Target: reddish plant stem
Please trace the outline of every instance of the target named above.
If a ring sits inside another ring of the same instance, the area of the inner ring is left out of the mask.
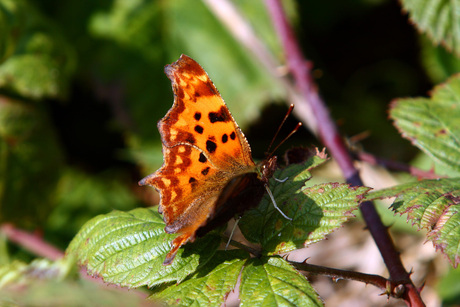
[[[296,262],[288,260],[290,264],[299,270],[313,274],[325,276],[328,276],[337,280],[342,279],[352,280],[362,282],[368,284],[374,285],[380,289],[386,294],[399,299],[400,292],[399,294],[397,290],[399,285],[383,277],[378,275],[368,274],[346,270],[337,269],[321,266],[305,263],[307,262]]]
[[[351,185],[363,185],[359,174],[353,163],[351,156],[331,117],[324,103],[318,93],[318,89],[314,83],[306,60],[303,56],[300,47],[293,31],[285,16],[280,0],[266,0],[266,5],[271,16],[275,28],[281,40],[283,45],[288,66],[294,78],[299,91],[306,99],[310,105],[313,113],[317,119],[320,138],[330,152],[332,157],[336,160],[346,179]],[[425,306],[404,267],[387,230],[383,224],[372,202],[364,202],[360,207],[363,217],[389,271],[391,280],[397,283],[401,283],[407,286],[403,297],[407,304],[411,306]]]
[[[22,230],[17,228],[11,224],[3,224],[0,228],[0,230],[10,241],[15,243],[29,251],[34,254],[54,261],[64,256],[63,252],[50,244],[44,241],[39,235],[26,232]]]
[[[364,152],[358,152],[354,154],[360,161],[366,162],[373,165],[380,165],[390,170],[406,172],[414,176],[419,178],[430,179],[437,179],[446,177],[437,174],[432,171],[434,170],[426,171],[422,170],[418,168],[396,161],[386,159]]]

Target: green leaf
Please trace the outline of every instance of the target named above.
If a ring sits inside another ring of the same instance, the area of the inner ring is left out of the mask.
[[[304,276],[297,271],[283,259],[278,257],[265,257],[261,259],[252,258],[244,268],[242,274],[240,292],[241,306],[316,306],[324,306],[319,296]]]
[[[434,246],[446,255],[455,268],[460,261],[460,178],[453,178],[452,179],[426,180],[405,184],[374,192],[369,194],[368,200],[397,196],[392,206],[393,210],[401,214],[407,214],[407,218],[419,229],[428,229],[427,239],[433,241]]]
[[[152,299],[165,301],[168,305],[189,306],[221,306],[229,292],[234,289],[243,266],[248,255],[245,252],[238,250],[225,251],[218,251],[212,259],[202,269],[198,271],[189,279],[177,285],[173,285],[167,288],[163,291],[157,294],[152,296]]]
[[[129,287],[151,286],[173,281],[181,281],[191,273],[195,271],[199,265],[204,265],[214,254],[220,243],[220,236],[212,233],[192,244],[188,244],[178,252],[173,264],[166,266],[162,264],[170,248],[170,242],[176,235],[167,234],[164,230],[165,224],[156,209],[139,208],[128,212],[114,211],[108,214],[98,216],[86,223],[68,247],[67,254],[75,257],[82,264],[86,266],[90,274],[98,274],[107,282]]]
[[[5,0],[0,3],[0,19],[6,23],[6,34],[0,38],[0,46],[4,45],[4,50],[0,50],[0,88],[7,89],[25,97],[36,99],[47,97],[60,98],[67,94],[71,76],[75,68],[75,54],[58,30],[60,28],[52,24],[37,11],[34,7],[24,0]]]
[[[61,168],[63,164],[63,155],[49,118],[40,106],[32,106],[17,100],[2,98],[0,102],[0,221],[8,221],[24,227],[33,227],[44,222],[54,205],[55,191]]]
[[[271,254],[288,252],[308,245],[321,240],[328,234],[340,226],[350,218],[354,216],[351,212],[357,208],[362,197],[370,189],[365,187],[351,187],[347,184],[331,183],[320,184],[310,187],[305,187],[305,181],[310,178],[309,169],[324,161],[316,156],[313,161],[308,161],[303,165],[290,166],[276,173],[274,177],[282,179],[288,177],[289,179],[283,183],[272,181],[270,186],[278,205],[285,214],[294,220],[286,220],[274,207],[269,197],[264,197],[260,205],[244,214],[239,224],[243,234],[249,241],[261,244],[265,251]]]
[[[411,98],[395,100],[392,104],[390,113],[395,125],[405,138],[409,139],[414,145],[418,147],[437,161],[459,172],[460,172],[460,76],[457,75],[444,84],[434,88],[431,99],[421,98]]]
[[[409,13],[410,18],[420,30],[428,34],[429,37],[437,44],[441,43],[450,50],[452,50],[458,55],[460,55],[460,13],[459,9],[460,3],[458,0],[449,1],[441,0],[426,0],[422,1],[412,0],[402,0],[403,9]]]
[[[80,170],[72,168],[67,168],[61,172],[61,177],[58,184],[57,193],[53,196],[56,200],[57,205],[47,221],[47,229],[68,238],[67,244],[75,235],[83,225],[86,222],[97,215],[102,214],[114,209],[126,211],[135,208],[139,206],[138,201],[130,189],[130,182],[125,178],[123,173],[118,173],[114,171],[106,171],[100,174],[86,173]]]

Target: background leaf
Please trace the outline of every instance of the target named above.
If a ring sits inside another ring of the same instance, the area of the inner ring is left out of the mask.
[[[21,0],[14,1],[5,0],[0,2],[0,17],[6,30],[1,37],[0,46],[6,46],[0,53],[0,88],[4,88],[28,98],[37,99],[46,97],[61,98],[67,96],[70,79],[75,69],[75,55],[72,49],[56,27],[31,5],[27,1]]]
[[[405,184],[371,193],[368,198],[370,200],[396,196],[396,198],[392,206],[393,210],[401,214],[407,214],[407,218],[419,229],[424,229],[428,230],[427,239],[433,241],[433,245],[447,256],[452,265],[456,268],[460,260],[460,178],[454,178],[450,179],[428,180]]]
[[[0,266],[0,305],[5,306],[121,306],[147,306],[144,299],[137,293],[122,291],[118,291],[105,286],[103,287],[90,281],[74,279],[76,275],[75,266],[67,259],[61,259],[54,262],[44,259],[38,259],[28,264],[16,260],[6,265]]]
[[[47,114],[40,106],[33,106],[17,100],[9,99],[0,96],[0,222],[8,221],[16,223],[23,227],[28,227],[45,221],[55,204],[54,194],[63,163],[63,154],[54,131]]]
[[[445,84],[435,87],[433,91],[431,99],[421,98],[410,99],[410,98],[394,100],[391,106],[390,115],[393,120],[395,125],[405,138],[409,139],[413,144],[425,152],[437,161],[459,172],[460,172],[460,130],[460,76],[458,75],[448,80]]]
[[[179,282],[196,270],[199,265],[203,265],[212,258],[220,242],[220,236],[210,234],[202,239],[198,239],[194,244],[187,244],[186,249],[180,249],[172,265],[165,266],[162,264],[170,248],[170,242],[175,236],[164,232],[165,224],[156,209],[143,209],[139,208],[128,212],[115,211],[105,215],[98,216],[86,223],[71,243],[67,251],[68,256],[74,257],[82,264],[86,266],[89,273],[99,275],[107,282],[129,287],[139,287],[145,285],[151,286],[173,281]]]
[[[450,50],[452,50],[460,56],[460,13],[458,10],[460,3],[458,0],[451,1],[439,0],[426,0],[422,1],[412,0],[403,0],[402,3],[404,10],[408,11],[410,17],[417,27],[424,32],[436,43],[445,45]]]
[[[290,266],[284,259],[277,257],[265,257],[260,259],[254,258],[248,261],[242,272],[240,292],[241,306],[324,306],[319,296],[304,276]]]

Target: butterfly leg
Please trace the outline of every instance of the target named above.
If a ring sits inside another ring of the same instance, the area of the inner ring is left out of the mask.
[[[279,179],[275,177],[273,177],[275,181],[280,182],[278,183],[283,183],[287,181],[289,177],[287,177],[283,179]]]
[[[265,185],[265,188],[274,206],[279,212],[282,216],[288,220],[292,221],[292,218],[288,217],[277,205],[273,195],[271,191],[268,186],[269,185]]]
[[[233,227],[230,235],[226,245],[225,248],[225,250],[227,250],[232,238],[238,224],[241,218],[242,217],[238,217],[235,221],[235,223]]]

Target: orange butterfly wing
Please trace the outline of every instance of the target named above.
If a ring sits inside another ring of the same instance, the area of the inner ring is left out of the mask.
[[[178,61],[165,67],[165,73],[171,81],[175,97],[173,105],[164,118],[159,121],[158,128],[162,137],[164,161],[163,166],[153,174],[143,179],[140,184],[153,186],[160,192],[161,198],[158,211],[162,213],[166,224],[165,231],[169,233],[179,233],[178,237],[173,241],[171,250],[166,257],[164,264],[171,263],[180,246],[195,239],[197,231],[216,215],[216,207],[222,207],[227,200],[238,199],[238,193],[243,189],[250,186],[263,187],[258,178],[256,166],[252,159],[250,147],[245,137],[236,123],[216,88],[202,67],[196,61],[183,54]],[[220,215],[225,223],[231,216],[232,210],[226,208]],[[255,194],[259,200],[263,194],[263,189],[258,188]],[[253,195],[246,193],[247,197],[254,199]],[[236,212],[242,211],[240,207]],[[233,201],[239,207],[237,201]]]

